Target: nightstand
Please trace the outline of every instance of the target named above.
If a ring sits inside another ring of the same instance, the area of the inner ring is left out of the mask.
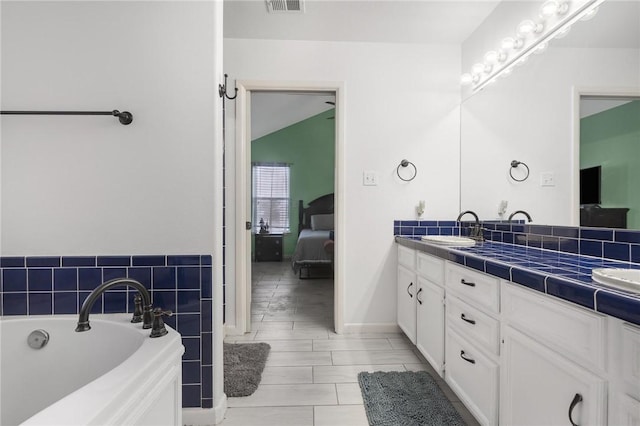
[[[268,261],[282,261],[283,257],[283,234],[255,234],[255,262]]]

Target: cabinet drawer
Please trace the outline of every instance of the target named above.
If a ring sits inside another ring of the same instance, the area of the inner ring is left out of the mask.
[[[399,245],[398,246],[398,264],[404,266],[409,269],[415,270],[415,250]]]
[[[460,398],[478,421],[484,425],[497,425],[498,401],[498,365],[482,354],[482,352],[463,338],[449,327],[447,327],[445,348],[446,356],[445,380]]]
[[[424,254],[418,251],[416,260],[417,266],[416,268],[419,275],[438,285],[443,285],[444,281],[444,260],[436,257]]]
[[[519,285],[505,282],[502,294],[502,306],[503,318],[507,323],[561,353],[568,358],[588,369],[605,369],[605,346],[606,320],[605,316],[587,310],[520,287]]]
[[[446,300],[447,323],[451,326],[456,328],[459,333],[465,338],[474,342],[491,353],[499,354],[499,339],[500,323],[495,319],[476,309],[465,303],[456,297],[449,296]]]
[[[622,365],[621,369],[622,376],[627,383],[629,391],[633,392],[636,397],[640,397],[640,329],[625,323],[622,327]]]
[[[499,279],[486,274],[474,271],[468,268],[451,263],[447,263],[446,274],[447,274],[446,281],[447,288],[456,293],[461,299],[474,306],[484,308],[495,313],[499,312]]]

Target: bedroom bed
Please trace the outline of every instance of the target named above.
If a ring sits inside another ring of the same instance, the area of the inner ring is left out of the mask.
[[[303,200],[299,200],[299,215],[298,238],[292,258],[292,265],[294,272],[298,273],[300,279],[328,277],[332,275],[333,255],[334,209],[334,193],[329,193],[309,202],[305,208]]]

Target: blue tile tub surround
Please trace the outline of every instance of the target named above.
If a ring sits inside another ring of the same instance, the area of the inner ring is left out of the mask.
[[[118,255],[114,256],[66,256],[0,257],[0,312],[4,315],[34,315],[77,314],[85,299],[91,291],[103,282],[114,278],[125,277],[138,280],[150,290],[154,305],[174,311],[174,316],[165,318],[165,322],[181,333],[186,352],[183,358],[183,407],[212,407],[212,317],[213,313],[212,286],[212,255]],[[123,287],[107,291],[94,305],[93,313],[110,313],[133,312],[133,302],[134,290]]]
[[[579,305],[609,315],[640,325],[640,296],[602,286],[591,279],[591,269],[607,267],[640,269],[640,263],[625,262],[601,257],[593,257],[520,245],[488,241],[472,247],[450,248],[421,242],[419,236],[404,237],[395,236],[397,243],[480,271]]]

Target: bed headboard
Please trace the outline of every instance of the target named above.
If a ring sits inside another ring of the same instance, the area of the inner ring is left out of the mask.
[[[307,207],[305,209],[303,200],[299,200],[299,216],[298,235],[302,229],[311,229],[311,216],[318,214],[329,214],[334,213],[334,194],[330,193],[317,198],[309,202]]]

